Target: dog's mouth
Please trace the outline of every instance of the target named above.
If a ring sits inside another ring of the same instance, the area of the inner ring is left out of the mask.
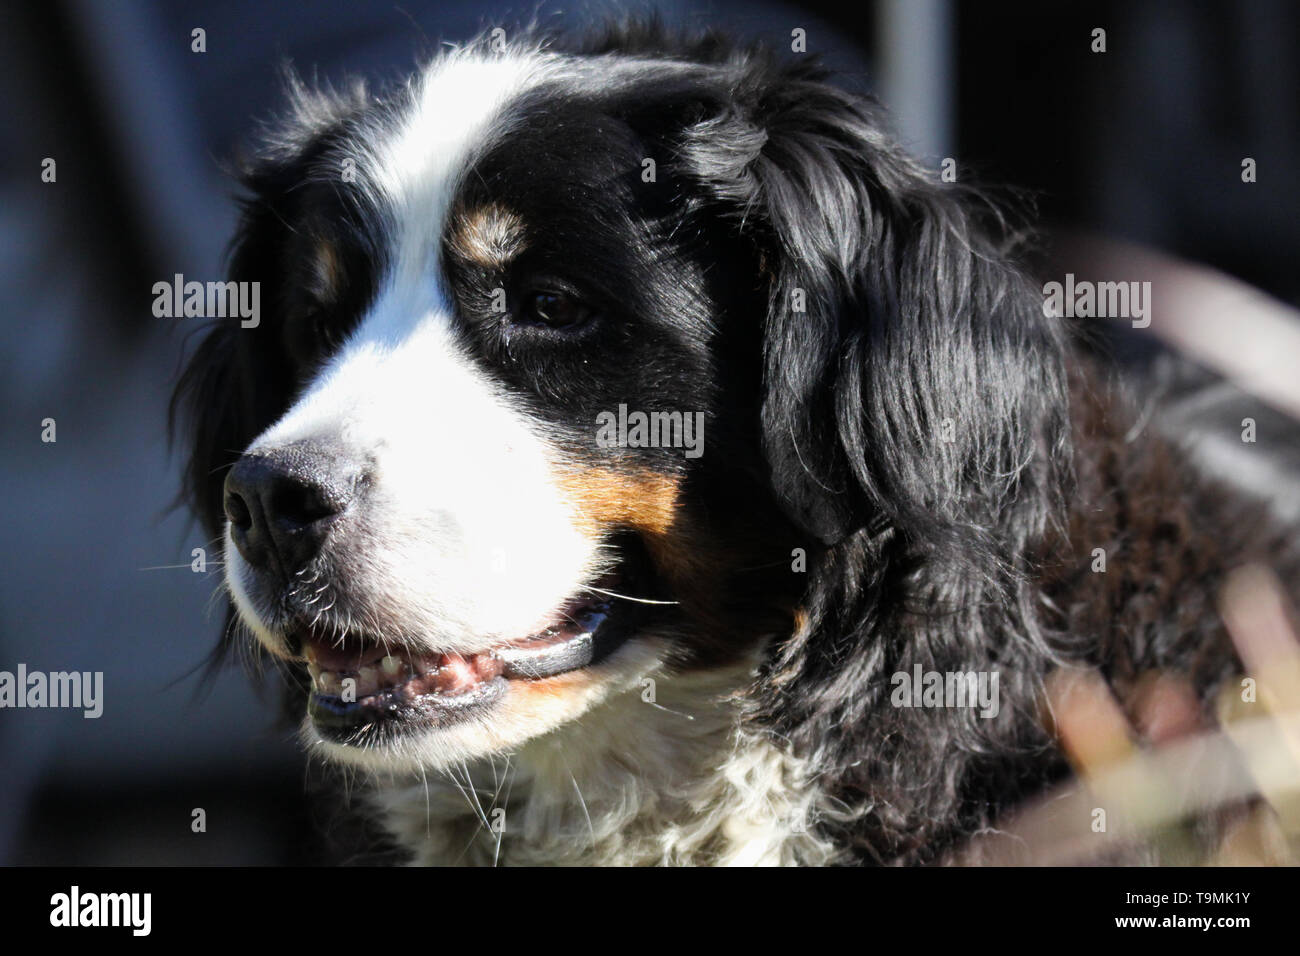
[[[575,671],[600,662],[624,643],[633,631],[628,613],[613,614],[607,590],[617,579],[607,578],[587,592],[564,603],[547,627],[522,639],[506,641],[479,653],[427,652],[352,631],[342,633],[320,626],[300,625],[287,628],[286,637],[299,648],[311,680],[307,711],[317,732],[327,740],[366,747],[408,731],[443,727],[481,714],[508,691],[511,682],[537,681]]]
[[[337,622],[290,612],[282,632],[292,654],[306,667],[307,713],[315,733],[323,740],[363,748],[387,745],[409,734],[439,729],[475,719],[490,718],[494,708],[515,687],[544,682],[599,665],[637,634],[664,621],[671,610],[653,605],[671,604],[643,546],[631,533],[612,535],[604,549],[613,560],[611,570],[582,587],[552,611],[533,634],[502,640],[486,649],[430,651],[415,641],[338,627]],[[570,685],[555,685],[556,693]]]

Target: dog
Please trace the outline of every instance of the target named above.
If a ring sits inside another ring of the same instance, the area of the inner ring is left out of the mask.
[[[360,780],[365,802],[409,861],[426,864],[912,864],[936,862],[1071,773],[1043,714],[1044,682],[1058,667],[1092,667],[1124,702],[1150,672],[1179,674],[1208,713],[1219,688],[1241,671],[1213,598],[1232,568],[1261,559],[1297,581],[1294,538],[1257,502],[1201,472],[1176,445],[1151,433],[1126,441],[1136,417],[1077,323],[1054,314],[1020,265],[1024,234],[976,190],[942,180],[899,148],[874,100],[842,91],[813,60],[633,24],[574,43],[533,35],[476,41],[433,58],[407,85],[381,93],[291,85],[291,110],[240,169],[247,196],[230,258],[230,280],[261,284],[260,322],[218,321],[196,349],[178,386],[175,409],[186,423],[188,494],[206,529],[221,540],[236,640],[283,663],[306,749]],[[921,686],[954,673],[967,699],[933,704]]]

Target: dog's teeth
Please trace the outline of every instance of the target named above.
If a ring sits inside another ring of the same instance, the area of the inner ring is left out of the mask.
[[[322,673],[321,669],[315,662],[309,662],[307,668],[309,674],[314,682],[318,681]]]
[[[379,670],[373,667],[367,666],[361,668],[358,675],[356,691],[358,698],[373,694],[379,688]]]
[[[411,661],[411,667],[413,675],[418,676],[427,676],[436,673],[439,668],[442,659],[441,655],[430,657],[413,657]]]
[[[342,685],[339,677],[335,672],[323,671],[317,679],[317,686],[323,693],[336,694],[341,693]]]
[[[390,678],[398,676],[404,669],[405,665],[401,659],[391,656],[385,656],[380,663],[382,671],[385,676]]]
[[[310,663],[314,663],[317,658],[317,651],[314,645],[310,644],[307,644],[303,652],[306,660]]]

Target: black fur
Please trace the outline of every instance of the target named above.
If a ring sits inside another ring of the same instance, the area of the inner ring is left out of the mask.
[[[878,106],[835,87],[811,59],[785,63],[759,50],[736,48],[715,35],[688,40],[639,24],[577,45],[580,55],[630,54],[693,65],[602,92],[597,69],[584,89],[537,97],[527,109],[542,121],[598,107],[619,122],[631,157],[643,146],[660,157],[673,202],[636,191],[634,171],[611,203],[628,203],[628,226],[609,225],[613,241],[626,241],[635,221],[660,225],[630,259],[601,276],[655,300],[676,325],[651,328],[638,374],[592,382],[587,396],[533,393],[528,362],[501,362],[500,378],[555,420],[638,390],[645,408],[664,395],[708,407],[729,453],[689,479],[717,529],[753,536],[756,514],[768,529],[765,556],[783,561],[792,542],[811,553],[809,574],[762,578],[763,603],[788,607],[787,634],[771,644],[748,700],[750,725],[806,759],[833,800],[861,812],[816,822],[851,859],[869,862],[929,862],[1067,772],[1041,717],[1042,681],[1060,663],[1092,664],[1122,690],[1147,668],[1187,673],[1205,700],[1236,665],[1209,600],[1226,570],[1252,556],[1271,560],[1295,580],[1295,554],[1279,534],[1260,536],[1263,508],[1235,504],[1155,436],[1126,447],[1127,416],[1102,373],[1081,357],[1063,320],[1044,317],[1040,297],[1015,262],[1017,236],[991,204],[967,187],[941,183],[891,141]],[[287,406],[303,372],[286,353],[280,318],[249,335],[223,324],[200,345],[177,392],[178,407],[191,424],[188,493],[210,533],[219,533],[223,474],[257,433]],[[326,99],[243,176],[251,194],[233,257],[231,277],[292,280],[295,248],[286,223],[304,221],[295,186],[316,155],[372,105],[358,95]],[[918,666],[927,671],[999,671],[1003,711],[991,721],[968,709],[905,709],[890,705],[890,675]],[[670,286],[648,263],[671,247],[686,280]],[[484,185],[511,179],[508,153],[496,166],[490,154],[481,164]],[[380,251],[358,237],[356,273],[374,272]],[[1110,548],[1109,577],[1086,572],[1093,547]],[[289,293],[272,285],[270,312],[290,313]],[[365,211],[337,208],[311,215],[357,222]],[[368,294],[363,279],[347,312],[360,312]],[[706,319],[719,327],[715,338],[695,334]],[[729,578],[732,602],[750,594]],[[1169,613],[1182,623],[1178,634],[1167,634]],[[671,302],[683,287],[692,290],[691,302]],[[1177,609],[1191,600],[1199,610],[1189,618]],[[561,215],[537,206],[533,218]]]

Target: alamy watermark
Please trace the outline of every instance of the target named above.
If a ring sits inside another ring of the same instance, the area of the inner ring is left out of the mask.
[[[1111,282],[1076,281],[1073,273],[1067,273],[1064,282],[1051,281],[1043,284],[1042,291],[1044,297],[1043,312],[1047,317],[1124,318],[1131,319],[1133,328],[1147,328],[1151,321],[1151,281]]]
[[[596,441],[599,448],[623,447],[638,448],[683,448],[686,459],[694,459],[702,456],[704,445],[704,412],[629,411],[626,404],[619,404],[617,413],[605,410],[596,415],[597,430]]]
[[[225,318],[240,317],[242,328],[256,328],[260,323],[260,282],[212,281],[206,282],[186,281],[182,273],[174,274],[172,282],[160,281],[153,285],[152,290],[154,296],[153,315],[159,318]]]
[[[104,893],[84,892],[76,885],[72,885],[69,892],[52,894],[51,899],[50,925],[57,928],[99,927],[117,927],[130,928],[134,936],[148,936],[151,931],[151,892]]]
[[[98,719],[103,713],[103,672],[29,671],[25,663],[18,663],[15,672],[0,671],[0,708],[53,708],[82,709],[84,719]]]
[[[999,673],[983,671],[954,672],[924,671],[918,663],[911,672],[901,671],[892,675],[891,682],[894,688],[891,694],[891,704],[896,707],[951,708],[978,708],[980,717],[988,719],[995,718],[1000,710]]]

